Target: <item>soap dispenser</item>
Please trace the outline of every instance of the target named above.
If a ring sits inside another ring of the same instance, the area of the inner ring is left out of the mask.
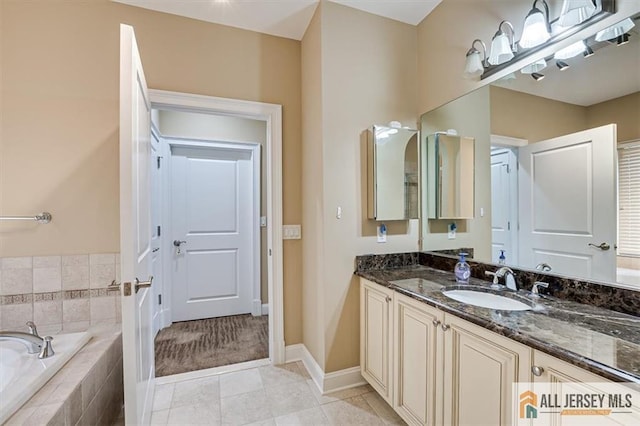
[[[471,273],[470,265],[466,261],[467,253],[462,252],[458,254],[460,255],[459,261],[455,266],[454,272],[456,279],[457,284],[468,284]]]
[[[504,252],[504,250],[500,250],[500,255],[498,259],[498,264],[503,265],[507,264],[506,263],[506,258]]]

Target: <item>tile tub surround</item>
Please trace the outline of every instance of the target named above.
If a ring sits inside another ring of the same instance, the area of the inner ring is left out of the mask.
[[[522,290],[516,294],[506,290],[501,293],[505,296],[524,299],[538,307],[530,311],[503,311],[481,308],[455,301],[442,294],[443,286],[456,286],[453,273],[419,265],[409,267],[383,270],[356,271],[357,275],[407,295],[415,299],[536,349],[544,352],[613,381],[640,383],[640,318],[566,300],[543,296],[536,301],[528,291]],[[489,289],[489,282],[472,277],[469,284]]]
[[[41,333],[73,332],[86,330],[92,325],[103,323],[116,323],[120,321],[120,296],[118,291],[108,291],[107,287],[114,280],[118,280],[120,269],[118,253],[99,254],[0,258],[0,329],[24,330],[26,321],[34,321],[38,326]]]
[[[121,331],[118,325],[101,325],[90,328],[92,339],[50,380],[19,410],[4,424],[8,425],[40,424],[77,425],[112,424],[120,413],[123,403],[122,348]]]
[[[594,306],[640,317],[640,291],[617,287],[594,281],[572,278],[549,273],[527,270],[511,267],[515,274],[519,287],[525,290],[531,290],[534,282],[541,281],[549,283],[549,288],[540,290],[542,294],[547,294],[556,298]],[[457,256],[431,252],[413,252],[411,253],[399,253],[379,255],[367,255],[357,256],[355,262],[355,272],[379,269],[405,268],[415,266],[427,266],[452,273],[458,260]],[[490,279],[485,275],[485,271],[495,271],[500,265],[480,262],[468,258],[473,278],[474,277],[484,281]]]

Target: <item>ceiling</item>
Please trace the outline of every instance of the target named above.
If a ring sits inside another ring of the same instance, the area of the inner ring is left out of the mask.
[[[111,0],[121,3],[200,20],[297,40],[301,40],[320,0]],[[413,25],[420,23],[442,0],[328,0],[333,2]]]

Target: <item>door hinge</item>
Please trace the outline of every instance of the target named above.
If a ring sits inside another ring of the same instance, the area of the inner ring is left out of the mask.
[[[157,168],[159,169],[161,165],[161,160],[162,156],[157,156]]]
[[[162,305],[162,296],[160,293],[158,296],[158,305]]]
[[[161,235],[161,226],[157,226],[157,236],[160,237]]]
[[[510,166],[507,164],[505,164],[506,168],[506,173],[509,174],[510,172]]]
[[[511,229],[510,222],[511,221],[508,221],[507,226],[507,230],[510,230]]]

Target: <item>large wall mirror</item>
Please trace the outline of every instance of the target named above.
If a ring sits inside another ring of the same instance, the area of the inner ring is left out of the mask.
[[[423,115],[421,119],[423,136],[441,128],[455,128],[476,139],[475,197],[476,218],[468,221],[456,240],[446,240],[446,232],[426,218],[422,230],[423,251],[473,247],[476,260],[495,263],[503,250],[508,264],[527,269],[538,269],[561,275],[607,282],[640,289],[640,15],[631,17],[635,25],[625,37],[597,42],[594,34],[584,40],[591,49],[570,58],[557,60],[551,55],[543,62],[526,65],[524,72],[518,71]]]

